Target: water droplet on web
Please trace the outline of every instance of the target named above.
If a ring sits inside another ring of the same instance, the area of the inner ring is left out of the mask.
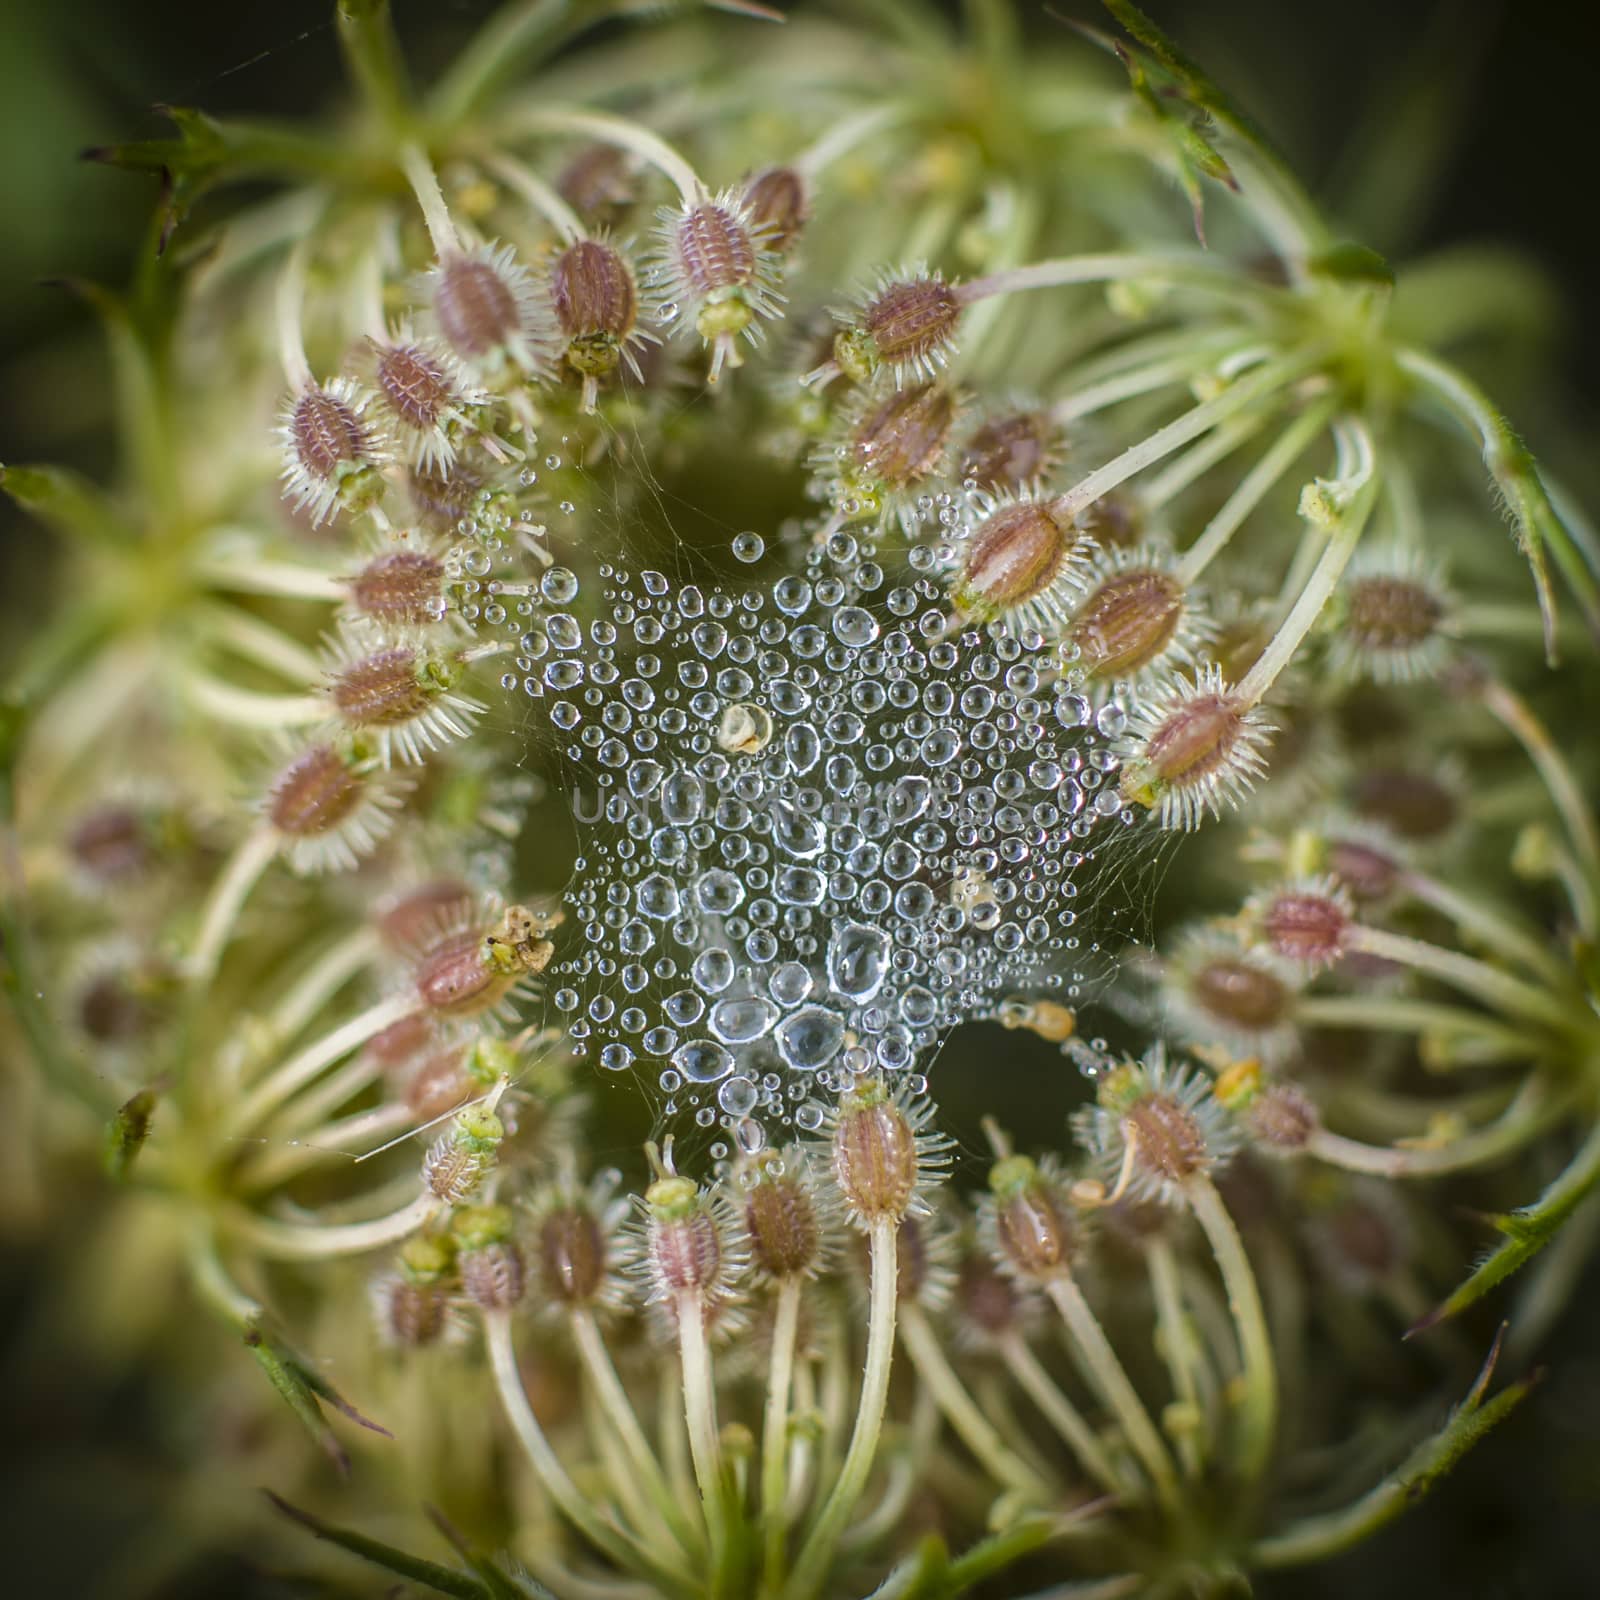
[[[732,541],[732,552],[737,560],[746,563],[753,563],[760,560],[765,551],[765,542],[758,533],[748,531],[737,534]]]

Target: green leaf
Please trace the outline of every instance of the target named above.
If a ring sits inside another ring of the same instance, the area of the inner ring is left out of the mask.
[[[1488,1219],[1503,1236],[1505,1241],[1483,1260],[1469,1277],[1438,1307],[1409,1330],[1406,1337],[1420,1333],[1473,1304],[1543,1249],[1600,1181],[1600,1125],[1596,1126],[1566,1169],[1547,1188],[1535,1203],[1513,1212],[1494,1215]]]
[[[126,530],[114,503],[100,488],[78,474],[54,466],[0,466],[0,487],[20,507],[55,530],[92,544],[116,544],[126,537]]]
[[[429,1517],[453,1549],[483,1581],[494,1600],[558,1600],[553,1593],[530,1577],[520,1574],[514,1578],[501,1569],[492,1558],[472,1546],[438,1508],[430,1505],[425,1508]]]
[[[104,1165],[109,1176],[117,1181],[124,1181],[148,1136],[158,1095],[156,1088],[146,1087],[127,1100],[116,1112],[108,1129],[104,1157]]]
[[[466,1600],[495,1600],[494,1592],[477,1579],[351,1530],[336,1527],[291,1504],[268,1489],[263,1494],[278,1511],[310,1532],[317,1538],[335,1545],[405,1579],[423,1584],[436,1592]]]
[[[1395,284],[1394,270],[1383,256],[1366,246],[1350,241],[1339,241],[1307,262],[1308,270],[1318,276],[1340,282],[1359,284],[1375,284],[1388,288]]]
[[[251,1326],[244,1332],[244,1342],[282,1398],[332,1460],[342,1475],[348,1475],[351,1460],[333,1433],[320,1407],[323,1402],[366,1429],[392,1438],[387,1429],[365,1417],[337,1393],[328,1382],[283,1342],[270,1336],[260,1326]]]
[[[1538,1372],[1513,1384],[1485,1404],[1484,1398],[1500,1352],[1503,1325],[1470,1391],[1438,1432],[1426,1440],[1395,1470],[1367,1494],[1345,1508],[1306,1519],[1258,1543],[1251,1552],[1251,1565],[1269,1569],[1301,1566],[1355,1545],[1420,1501],[1467,1452],[1517,1408],[1541,1377]]]

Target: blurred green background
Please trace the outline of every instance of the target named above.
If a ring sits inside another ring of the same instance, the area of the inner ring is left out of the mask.
[[[1594,295],[1594,64],[1600,57],[1600,18],[1593,8],[1454,0],[1409,4],[1399,0],[1166,0],[1148,5],[1261,118],[1349,231],[1398,260],[1444,246],[1502,250],[1524,263],[1506,275],[1493,333],[1455,354],[1486,377],[1535,445],[1594,498],[1600,314]],[[313,113],[339,90],[330,0],[229,4],[160,0],[0,0],[0,461],[64,460],[101,473],[111,464],[98,336],[80,301],[59,278],[122,282],[154,198],[147,182],[79,159],[86,146],[160,132],[154,103],[196,104],[217,112]],[[161,1515],[163,1474],[184,1444],[153,1410],[158,1399],[136,1371],[111,1388],[86,1388],[71,1345],[45,1351],[26,1332],[55,1257],[101,1197],[92,1188],[20,1213],[0,1206],[0,1466],[18,1487],[0,1498],[0,1564],[6,1595],[76,1595],[106,1549]],[[1431,1505],[1366,1550],[1317,1574],[1264,1589],[1268,1595],[1471,1600],[1562,1600],[1600,1593],[1600,1565],[1585,1537],[1600,1508],[1600,1372],[1589,1319],[1600,1310],[1600,1274],[1592,1273],[1551,1353],[1552,1377],[1522,1413]],[[0,504],[0,658],[51,593],[50,561],[37,536]],[[160,1593],[168,1600],[326,1593],[262,1571],[243,1553],[201,1559]],[[394,0],[399,23],[422,75],[492,8],[487,0]],[[985,1106],[1016,1125],[1038,1116],[1025,1069],[1006,1081],[997,1106],[987,1077]],[[957,1069],[946,1074],[956,1123],[968,1122]],[[1059,0],[1057,10],[1097,21],[1090,0]],[[1059,28],[1041,5],[1029,8],[1034,28]]]

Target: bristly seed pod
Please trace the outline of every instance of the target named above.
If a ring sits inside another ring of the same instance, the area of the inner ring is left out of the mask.
[[[458,1267],[462,1288],[468,1298],[484,1310],[508,1310],[522,1299],[527,1281],[522,1253],[513,1238],[513,1219],[509,1208],[502,1205],[482,1205],[458,1210],[451,1222],[458,1248]]]
[[[1449,655],[1446,628],[1452,605],[1440,573],[1422,557],[1404,550],[1362,550],[1353,561],[1333,606],[1335,625],[1330,648],[1330,663],[1336,671],[1368,677],[1379,683],[1406,682],[1437,674]]]
[[[539,327],[537,294],[531,277],[510,245],[488,245],[442,258],[430,273],[432,311],[439,330],[454,354],[471,369],[491,373],[509,363],[527,372],[537,372],[542,365],[543,330]]]
[[[467,388],[453,359],[438,346],[416,338],[408,327],[402,327],[385,340],[369,339],[369,362],[378,400],[411,465],[418,470],[448,473],[453,468],[466,411],[487,403],[487,394]]]
[[[554,1206],[540,1217],[535,1234],[535,1259],[541,1288],[547,1300],[574,1307],[585,1307],[595,1302],[604,1292],[608,1271],[607,1240],[599,1218],[589,1206],[579,1203]]]
[[[784,298],[776,292],[778,256],[757,233],[740,197],[731,190],[675,210],[662,210],[653,261],[655,316],[673,327],[691,327],[712,350],[708,382],[717,382],[724,366],[739,366],[738,337],[755,342],[761,337],[761,320],[778,315]]]
[[[1453,790],[1434,775],[1390,766],[1364,772],[1356,778],[1351,799],[1362,817],[1381,823],[1404,840],[1429,841],[1449,831],[1459,815],[1459,803]]]
[[[976,1249],[969,1249],[962,1256],[956,1272],[953,1309],[957,1330],[964,1344],[982,1349],[1004,1344],[1018,1333],[1023,1323],[1025,1311],[1023,1300],[1013,1279],[998,1268],[994,1261]]]
[[[274,778],[264,804],[265,820],[280,837],[282,849],[296,871],[309,874],[354,869],[389,832],[404,792],[392,779],[328,744],[316,744],[301,752]]]
[[[989,1175],[990,1194],[980,1210],[980,1220],[986,1242],[1004,1272],[1023,1283],[1040,1284],[1068,1273],[1082,1248],[1082,1225],[1053,1166],[1042,1167],[1026,1156],[1008,1155],[996,1162]]]
[[[752,1261],[757,1271],[774,1282],[815,1274],[824,1254],[822,1223],[802,1152],[794,1148],[781,1153],[767,1148],[748,1158],[740,1167],[736,1178],[742,1193],[740,1205]]]
[[[284,493],[296,510],[307,513],[314,527],[324,523],[338,507],[357,513],[376,505],[384,490],[381,469],[386,454],[383,440],[368,418],[370,397],[353,381],[340,376],[324,386],[311,385],[289,400],[280,420],[279,434],[284,450]]]
[[[395,756],[412,766],[421,764],[428,754],[454,739],[467,737],[483,706],[455,690],[465,670],[461,655],[400,644],[368,652],[353,638],[346,642],[346,655],[331,679],[328,691],[337,715],[347,727],[375,734],[382,762],[387,765]]]
[[[845,1089],[832,1119],[831,1164],[835,1182],[852,1222],[865,1229],[880,1219],[901,1220],[911,1209],[924,1210],[918,1189],[941,1180],[948,1157],[949,1141],[921,1132],[930,1112],[926,1102],[908,1102],[891,1091],[883,1079],[874,1076]]]
[[[108,883],[118,883],[137,876],[152,864],[155,854],[146,819],[135,807],[127,805],[109,805],[90,812],[75,823],[68,834],[67,845],[75,866],[92,878]]]
[[[1194,658],[1195,647],[1209,635],[1211,629],[1197,616],[1191,595],[1167,567],[1163,552],[1148,547],[1137,552],[1109,551],[1095,561],[1087,596],[1073,614],[1066,634],[1078,652],[1076,659],[1093,683],[1140,682],[1154,669],[1188,665]]]
[[[663,1153],[650,1143],[646,1148],[657,1175],[643,1196],[643,1267],[650,1285],[649,1303],[663,1313],[668,1327],[675,1327],[680,1308],[693,1304],[709,1330],[719,1319],[727,1329],[726,1313],[738,1298],[734,1287],[745,1262],[730,1233],[727,1203],[717,1190],[706,1194],[695,1181],[675,1174],[670,1140]]]
[[[1144,1063],[1127,1062],[1103,1074],[1097,1084],[1098,1104],[1074,1114],[1074,1126],[1085,1144],[1100,1157],[1105,1178],[1114,1185],[1108,1199],[1156,1200],[1169,1205],[1183,1205],[1185,1186],[1220,1169],[1237,1152],[1238,1134],[1204,1077],[1185,1068],[1170,1068],[1159,1046]]]
[[[423,1233],[408,1240],[399,1253],[396,1271],[383,1274],[372,1284],[372,1306],[380,1337],[386,1344],[415,1348],[435,1343],[453,1327],[449,1293],[455,1261],[454,1244],[448,1237]]]
[[[597,143],[581,148],[562,171],[556,182],[557,191],[585,221],[596,226],[614,221],[617,215],[636,200],[636,191],[630,173],[630,155],[614,145]]]
[[[884,282],[834,341],[834,363],[848,378],[861,383],[881,369],[888,369],[897,385],[915,377],[931,379],[946,365],[964,305],[956,289],[934,273]]]
[[[1208,816],[1219,816],[1224,806],[1235,806],[1266,771],[1264,751],[1271,729],[1257,710],[1236,696],[1213,664],[1191,679],[1179,673],[1167,694],[1141,708],[1126,751],[1121,787],[1124,797],[1148,808],[1158,808],[1162,827],[1193,830]]]
[[[810,217],[810,197],[805,179],[794,168],[776,166],[763,169],[747,180],[744,192],[744,205],[758,236],[768,248],[780,254],[788,254]]]
[[[1344,938],[1354,916],[1350,895],[1331,877],[1286,886],[1255,899],[1249,908],[1267,945],[1276,954],[1308,975],[1334,965],[1342,955]]]
[[[995,495],[1018,494],[1038,487],[1056,465],[1059,453],[1055,425],[1047,412],[1040,410],[1016,411],[990,420],[975,430],[965,445],[957,476],[984,492]]]
[[[1164,963],[1162,995],[1172,1028],[1185,1039],[1199,1046],[1220,1046],[1234,1056],[1254,1056],[1272,1064],[1291,1055],[1298,1041],[1294,1020],[1296,993],[1302,971],[1262,945],[1249,943],[1231,931],[1200,928],[1182,937]]]
[[[582,380],[582,408],[592,412],[601,379],[611,373],[626,358],[638,377],[638,368],[627,348],[629,340],[639,336],[636,330],[638,299],[632,273],[620,252],[601,240],[581,239],[566,247],[551,264],[550,295],[558,326],[566,339],[565,362]]]
[[[463,1066],[464,1049],[460,1046],[446,1046],[430,1055],[417,1066],[406,1083],[404,1095],[406,1105],[419,1125],[425,1125],[458,1108],[480,1089],[467,1075]]]
[[[421,625],[440,621],[445,613],[445,563],[422,550],[402,549],[379,555],[347,581],[352,607],[362,615],[389,625]]]
[[[858,475],[891,491],[905,489],[939,472],[956,416],[956,399],[943,384],[925,383],[897,390],[865,413],[852,428],[849,444],[850,465]]]
[[[1022,624],[1047,630],[1061,623],[1081,590],[1086,569],[1078,531],[1050,500],[1023,499],[999,503],[977,522],[961,545],[951,598],[959,613],[981,620],[1008,615]]]

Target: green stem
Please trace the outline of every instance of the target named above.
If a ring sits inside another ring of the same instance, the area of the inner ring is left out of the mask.
[[[693,1466],[710,1544],[710,1593],[714,1597],[726,1594],[731,1554],[731,1488],[721,1448],[711,1357],[705,1327],[703,1302],[695,1291],[680,1291],[675,1307],[686,1423]]]
[[[1170,1243],[1158,1235],[1146,1247],[1146,1263],[1155,1307],[1161,1352],[1178,1400],[1193,1419],[1193,1426],[1178,1433],[1176,1445],[1186,1475],[1198,1478],[1204,1460],[1203,1435],[1207,1422],[1196,1374],[1205,1358],[1192,1329],[1182,1296],[1179,1274]]]
[[[1268,1464],[1275,1440],[1278,1403],[1278,1382],[1272,1346],[1256,1279],[1237,1229],[1211,1179],[1198,1174],[1187,1181],[1184,1189],[1192,1210],[1210,1244],[1225,1285],[1243,1359],[1244,1390],[1240,1465],[1241,1475],[1250,1482],[1259,1478]]]
[[[1122,1427],[1129,1444],[1149,1476],[1164,1507],[1175,1514],[1181,1511],[1182,1501],[1174,1465],[1164,1443],[1080,1288],[1070,1274],[1063,1274],[1050,1280],[1046,1292],[1060,1313],[1082,1355],[1089,1372]]]
[[[346,66],[367,105],[388,136],[401,135],[410,122],[411,110],[406,69],[391,17],[389,0],[339,0],[336,17],[339,39]]]
[[[1005,1341],[1000,1351],[1014,1379],[1071,1450],[1084,1469],[1107,1491],[1120,1497],[1129,1487],[1119,1474],[1096,1434],[1072,1402],[1049,1375],[1022,1337],[1014,1334]]]
[[[424,1193],[397,1211],[362,1223],[326,1225],[270,1219],[240,1208],[222,1214],[227,1231],[271,1259],[307,1261],[366,1253],[405,1238],[426,1224],[440,1208],[440,1202],[430,1193]]]
[[[1053,1490],[1005,1442],[996,1429],[981,1412],[950,1365],[920,1306],[913,1302],[901,1307],[899,1335],[921,1380],[930,1389],[952,1428],[995,1482],[1026,1495],[1035,1505],[1048,1505],[1055,1497]]]
[[[787,1600],[807,1600],[821,1591],[833,1552],[864,1489],[871,1472],[887,1400],[897,1320],[897,1218],[882,1216],[873,1219],[870,1231],[870,1301],[867,1358],[854,1429],[837,1479],[801,1550],[785,1592]]]
[[[776,1594],[781,1587],[787,1535],[787,1507],[789,1440],[788,1420],[800,1307],[801,1279],[786,1278],[777,1289],[762,1436],[762,1471],[761,1506],[764,1531],[763,1583],[765,1591]]]
[[[544,1489],[563,1515],[599,1550],[625,1570],[646,1573],[668,1594],[694,1599],[695,1589],[601,1518],[565,1472],[529,1404],[516,1360],[509,1313],[493,1312],[484,1317],[485,1334],[495,1380],[506,1415]]]

